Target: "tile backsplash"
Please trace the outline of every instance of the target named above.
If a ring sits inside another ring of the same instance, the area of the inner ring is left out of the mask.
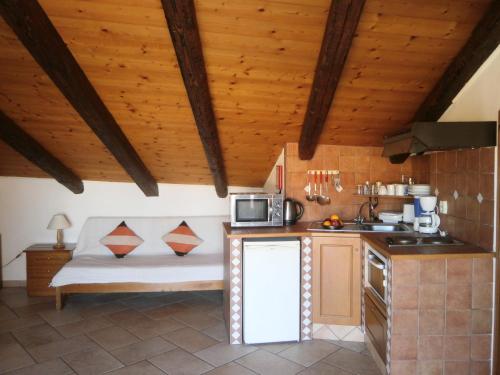
[[[487,249],[493,248],[494,191],[495,147],[470,150],[464,150],[440,152],[430,155],[430,181],[433,191],[437,190],[439,200],[446,200],[448,204],[448,215],[441,214],[441,227],[446,230],[452,235],[462,240],[476,244]]]
[[[381,156],[382,152],[382,147],[335,146],[331,145],[319,145],[312,160],[305,161],[298,158],[298,143],[288,143],[285,149],[286,195],[303,203],[305,207],[305,213],[301,221],[319,220],[337,212],[343,219],[351,220],[357,215],[360,205],[368,199],[354,195],[357,184],[363,184],[367,181],[374,182],[381,181],[385,184],[400,182],[402,175],[413,177],[417,183],[430,183],[429,156],[422,156],[410,158],[403,164],[391,164],[388,159]],[[322,169],[332,170],[336,169],[340,170],[341,183],[344,189],[341,193],[336,192],[333,186],[329,185],[329,190],[332,200],[331,205],[321,206],[315,202],[306,201],[304,188],[307,184],[306,170],[324,170]],[[403,201],[392,198],[382,198],[376,210],[402,210]],[[363,215],[368,216],[366,209]]]
[[[388,159],[381,156],[383,148],[373,147],[319,145],[313,159],[306,161],[298,159],[298,143],[288,143],[285,149],[286,195],[303,203],[306,211],[301,221],[319,220],[337,212],[343,219],[351,220],[357,215],[360,205],[368,199],[354,195],[357,185],[369,182],[381,181],[385,184],[390,183],[398,183],[403,175],[412,177],[416,183],[431,183],[432,192],[438,192],[438,199],[448,201],[448,215],[440,214],[442,223],[441,227],[457,238],[491,250],[493,246],[494,193],[495,148],[438,152],[429,155],[412,157],[402,164],[391,164]],[[324,170],[340,169],[341,184],[345,189],[340,193],[336,192],[332,185],[328,186],[332,201],[330,205],[322,206],[306,200],[304,188],[307,184],[306,170]],[[391,198],[382,198],[376,210],[402,210],[403,201]],[[365,208],[364,215],[369,215]]]

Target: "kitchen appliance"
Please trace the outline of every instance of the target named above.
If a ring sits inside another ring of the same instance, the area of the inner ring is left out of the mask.
[[[285,225],[290,225],[295,224],[297,220],[301,218],[304,212],[304,206],[298,201],[294,200],[290,198],[286,198],[283,204],[283,221]]]
[[[437,233],[439,228],[440,222],[440,218],[435,212],[437,200],[437,196],[421,196],[420,199],[420,205],[423,211],[419,218],[419,224],[418,231],[421,233],[432,234]]]
[[[371,288],[378,297],[385,303],[387,302],[387,259],[382,255],[371,247],[372,246],[367,245],[366,248],[367,252],[366,265],[365,264],[367,275],[367,286]]]
[[[415,215],[414,204],[404,204],[403,209],[403,222],[408,223],[413,223],[415,219]]]
[[[300,240],[293,238],[257,239],[243,241],[243,339],[246,344],[296,341],[300,341]]]
[[[410,130],[402,134],[392,136],[384,138],[384,148],[382,156],[389,157],[391,163],[400,164],[404,162],[411,154],[421,154],[425,152],[458,149],[474,148],[496,146],[497,144],[497,126],[495,121],[488,121],[478,122],[469,121],[465,122],[415,122],[411,124]]]
[[[428,246],[459,245],[463,245],[463,242],[460,241],[448,236],[443,237],[439,236],[420,237],[404,236],[397,236],[393,237],[386,237],[385,240],[386,244],[390,247],[399,247],[410,246],[415,247]]]
[[[250,193],[233,193],[230,195],[231,227],[242,227],[283,226],[283,196],[280,194],[273,194],[252,192]]]

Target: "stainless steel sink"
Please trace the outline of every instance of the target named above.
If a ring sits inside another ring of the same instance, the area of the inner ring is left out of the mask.
[[[413,230],[405,224],[398,224],[376,223],[365,223],[361,224],[353,223],[345,223],[341,229],[328,229],[323,227],[320,222],[314,222],[308,229],[309,231],[332,232],[410,232]]]
[[[379,232],[405,232],[410,231],[410,228],[404,224],[397,224],[375,223],[365,223],[360,225],[362,229],[362,230],[366,231]]]

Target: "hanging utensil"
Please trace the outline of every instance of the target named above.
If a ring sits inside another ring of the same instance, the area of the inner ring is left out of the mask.
[[[325,205],[330,203],[330,198],[324,195],[323,193],[324,183],[323,177],[323,173],[324,172],[320,171],[320,192],[317,198],[317,202],[321,205]]]
[[[309,201],[313,201],[316,199],[312,190],[311,175],[311,171],[307,171],[307,185],[305,191],[306,189],[306,199]]]
[[[317,188],[317,182],[318,172],[316,171],[314,171],[314,189],[313,194],[314,200],[317,200],[318,195],[319,196]]]

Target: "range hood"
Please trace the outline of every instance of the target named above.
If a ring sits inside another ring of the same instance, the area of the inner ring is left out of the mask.
[[[415,122],[411,124],[411,129],[404,133],[397,135],[384,138],[384,147],[382,156],[389,157],[391,163],[396,164],[402,163],[412,154],[420,154],[430,151],[437,151],[497,146],[497,126],[495,121],[488,121],[486,122]]]

